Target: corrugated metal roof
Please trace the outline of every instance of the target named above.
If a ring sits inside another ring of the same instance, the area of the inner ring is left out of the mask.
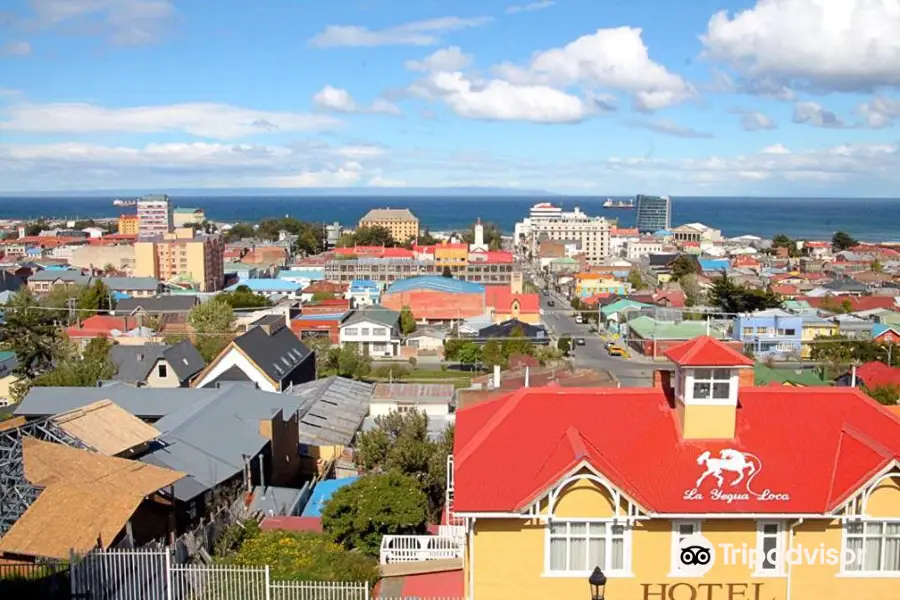
[[[310,445],[349,445],[367,415],[375,385],[337,377],[330,377],[296,386],[286,394],[299,397],[301,402],[299,443]]]
[[[393,293],[417,290],[428,290],[452,293],[484,293],[485,289],[484,285],[472,282],[463,281],[451,278],[434,276],[417,276],[400,280],[393,283],[387,290],[388,294]]]

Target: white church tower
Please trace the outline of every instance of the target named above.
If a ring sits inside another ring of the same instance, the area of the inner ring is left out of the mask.
[[[488,245],[484,243],[484,229],[479,217],[474,228],[474,243],[470,245],[470,252],[488,252]]]

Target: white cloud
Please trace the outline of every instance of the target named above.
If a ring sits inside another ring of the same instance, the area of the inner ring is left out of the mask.
[[[882,128],[892,126],[894,119],[900,117],[900,99],[889,98],[882,96],[877,96],[870,101],[862,104],[858,107],[857,111],[862,117],[866,126],[872,128]]]
[[[741,116],[740,122],[742,127],[745,131],[772,130],[778,127],[771,118],[761,112],[737,109],[730,112]]]
[[[331,146],[323,142],[308,141],[290,146],[271,146],[255,144],[187,143],[152,144],[141,147],[109,146],[81,143],[31,144],[0,144],[0,179],[6,189],[45,189],[49,185],[59,189],[98,189],[134,186],[135,180],[149,186],[276,187],[317,187],[351,185],[382,173],[381,165],[390,160],[387,150],[374,146]]]
[[[45,104],[23,103],[0,109],[0,130],[33,133],[77,134],[90,133],[145,133],[184,132],[195,136],[219,139],[229,139],[268,133],[315,130],[335,127],[339,122],[332,117],[300,113],[263,111],[213,103],[193,103],[125,108],[108,108],[84,103],[55,103]]]
[[[153,42],[170,29],[174,24],[177,14],[172,0],[30,0],[30,5],[35,15],[36,27],[47,28],[65,25],[71,22],[97,24],[101,27],[84,27],[84,31],[94,32],[98,31],[112,42],[118,44],[133,45]]]
[[[781,144],[775,144],[768,146],[764,147],[761,151],[762,154],[790,154],[790,150]]]
[[[705,36],[701,36],[706,56],[729,64],[737,71],[753,81],[769,81],[768,86],[795,89],[861,91],[884,85],[900,85],[900,2],[896,0],[758,0],[754,7],[731,16],[725,11],[720,11],[710,18]]]
[[[411,91],[424,97],[440,99],[459,116],[475,119],[513,121],[523,121],[539,123],[570,123],[579,122],[593,113],[593,108],[580,98],[559,90],[543,85],[517,85],[501,80],[489,80],[485,82],[474,82],[468,79],[460,72],[450,73],[435,73],[412,87]]]
[[[491,21],[489,17],[462,18],[458,17],[443,17],[412,22],[380,30],[371,30],[362,26],[329,25],[320,33],[308,41],[310,45],[321,48],[342,47],[364,47],[398,45],[426,46],[440,44],[444,34],[464,29],[482,26]]]
[[[30,43],[26,41],[9,41],[0,48],[0,56],[29,56],[32,52],[32,47]]]
[[[369,106],[360,106],[346,90],[328,85],[313,96],[313,102],[317,109],[349,114],[354,113],[386,114],[396,116],[401,114],[400,109],[392,103],[382,98],[377,99]]]
[[[507,64],[500,65],[494,70],[498,76],[514,83],[540,84],[561,87],[576,85],[596,87],[627,92],[633,95],[635,107],[645,111],[653,111],[696,97],[696,90],[682,78],[651,59],[648,50],[641,37],[641,28],[620,27],[611,29],[599,29],[593,34],[583,36],[565,46],[536,53],[525,68]]]
[[[419,61],[413,60],[406,61],[405,67],[412,71],[437,72],[450,72],[459,71],[469,66],[472,61],[472,56],[463,53],[459,47],[452,46],[447,48],[438,50],[429,56]]]
[[[831,128],[844,128],[846,125],[835,113],[814,102],[799,102],[794,105],[793,118],[793,123],[805,123],[816,127]]]
[[[539,0],[525,4],[511,5],[505,9],[506,14],[516,14],[526,12],[532,12],[541,10],[552,7],[557,3],[556,0]]]
[[[368,180],[367,185],[373,187],[386,187],[390,188],[395,187],[407,187],[407,182],[401,179],[386,177],[379,173],[375,175]]]
[[[713,133],[701,131],[688,127],[682,126],[668,119],[657,119],[652,121],[646,120],[637,120],[628,122],[629,126],[648,130],[657,133],[676,137],[700,139],[703,138],[713,138]]]

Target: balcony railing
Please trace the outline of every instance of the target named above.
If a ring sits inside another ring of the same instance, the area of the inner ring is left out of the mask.
[[[387,535],[382,538],[380,553],[380,564],[416,562],[434,560],[454,559],[463,557],[463,543],[456,539],[447,537],[422,535]]]

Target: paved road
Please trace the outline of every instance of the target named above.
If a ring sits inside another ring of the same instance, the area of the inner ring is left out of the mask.
[[[566,299],[553,293],[550,297],[542,296],[541,301],[544,322],[554,335],[558,336],[584,337],[585,345],[574,345],[575,362],[577,366],[610,372],[621,382],[622,387],[641,387],[651,385],[654,365],[640,360],[609,356],[604,346],[604,340],[590,331],[588,326],[577,324],[572,316],[572,309]],[[548,305],[551,299],[556,306]]]

